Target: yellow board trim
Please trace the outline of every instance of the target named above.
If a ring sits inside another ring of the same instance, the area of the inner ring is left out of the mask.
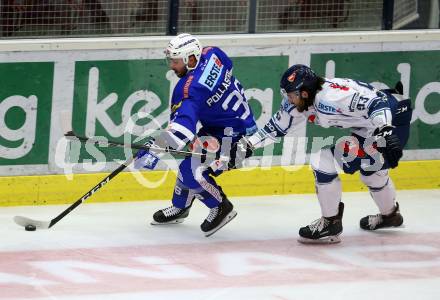
[[[74,174],[73,180],[69,180],[63,175],[22,176],[0,177],[0,206],[63,204],[73,203],[108,174],[102,173],[95,174]],[[236,170],[231,171],[219,177],[218,181],[227,195],[234,196],[275,195],[309,193],[314,193],[314,178],[309,166],[303,166],[260,168]],[[140,173],[144,179],[148,181],[152,187],[148,188],[138,182],[132,173],[124,172],[120,174],[87,201],[92,202],[106,202],[147,200],[170,199],[176,178],[175,172],[156,171]],[[406,161],[400,163],[398,168],[391,170],[391,175],[397,189],[440,189],[440,160],[430,160],[428,161]],[[366,187],[361,182],[357,174],[353,175],[341,174],[341,179],[344,192],[366,191]]]

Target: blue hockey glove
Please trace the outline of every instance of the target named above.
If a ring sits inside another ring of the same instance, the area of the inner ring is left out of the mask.
[[[136,153],[135,158],[134,165],[135,169],[139,169],[143,168],[151,170],[153,170],[156,166],[160,159],[159,157],[148,150],[144,149],[141,149]],[[149,147],[153,145],[154,141],[149,141],[144,145],[149,146]]]

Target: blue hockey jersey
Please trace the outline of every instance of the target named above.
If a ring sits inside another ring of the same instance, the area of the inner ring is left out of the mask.
[[[196,69],[190,71],[183,77],[179,81],[174,89],[172,97],[170,124],[168,129],[174,135],[173,139],[182,147],[192,140],[196,134],[197,123],[200,122],[202,126],[202,133],[214,136],[220,139],[225,136],[237,137],[254,133],[257,129],[253,114],[247,102],[243,88],[240,83],[232,74],[233,64],[229,57],[220,49],[216,47],[205,47]]]

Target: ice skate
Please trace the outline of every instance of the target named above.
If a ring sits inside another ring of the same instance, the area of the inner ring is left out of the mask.
[[[188,217],[191,206],[188,207],[184,209],[181,209],[174,206],[171,206],[164,209],[162,209],[153,214],[153,220],[150,225],[156,225],[177,224],[182,223],[186,217]]]
[[[393,227],[400,227],[403,223],[403,218],[399,210],[399,204],[396,202],[395,208],[391,214],[387,215],[378,214],[374,215],[369,215],[365,217],[360,220],[360,227],[365,230],[374,230],[382,228]]]
[[[204,233],[206,237],[210,236],[216,232],[232,220],[237,215],[237,211],[233,210],[233,205],[225,196],[219,206],[211,209],[209,215],[201,225],[201,229]]]
[[[342,220],[344,205],[341,201],[339,204],[339,211],[337,215],[332,217],[322,217],[314,222],[310,225],[300,228],[299,233],[300,237],[298,241],[305,244],[328,244],[341,242],[339,236],[343,230],[342,224]]]

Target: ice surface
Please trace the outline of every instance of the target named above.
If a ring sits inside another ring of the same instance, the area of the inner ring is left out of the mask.
[[[231,198],[238,213],[236,218],[213,236],[205,238],[199,227],[209,211],[199,202],[194,204],[189,216],[182,225],[149,226],[153,212],[169,205],[170,201],[155,201],[96,204],[90,203],[82,205],[50,229],[27,232],[12,221],[16,214],[39,220],[48,221],[69,206],[1,207],[0,212],[0,299],[256,299],[440,299],[440,190],[398,191],[398,198],[405,221],[402,228],[368,232],[359,229],[359,219],[365,215],[378,213],[369,193],[344,193],[345,213],[343,221],[344,227],[341,244],[332,245],[302,245],[296,241],[299,228],[320,217],[319,205],[314,195],[298,195]]]

